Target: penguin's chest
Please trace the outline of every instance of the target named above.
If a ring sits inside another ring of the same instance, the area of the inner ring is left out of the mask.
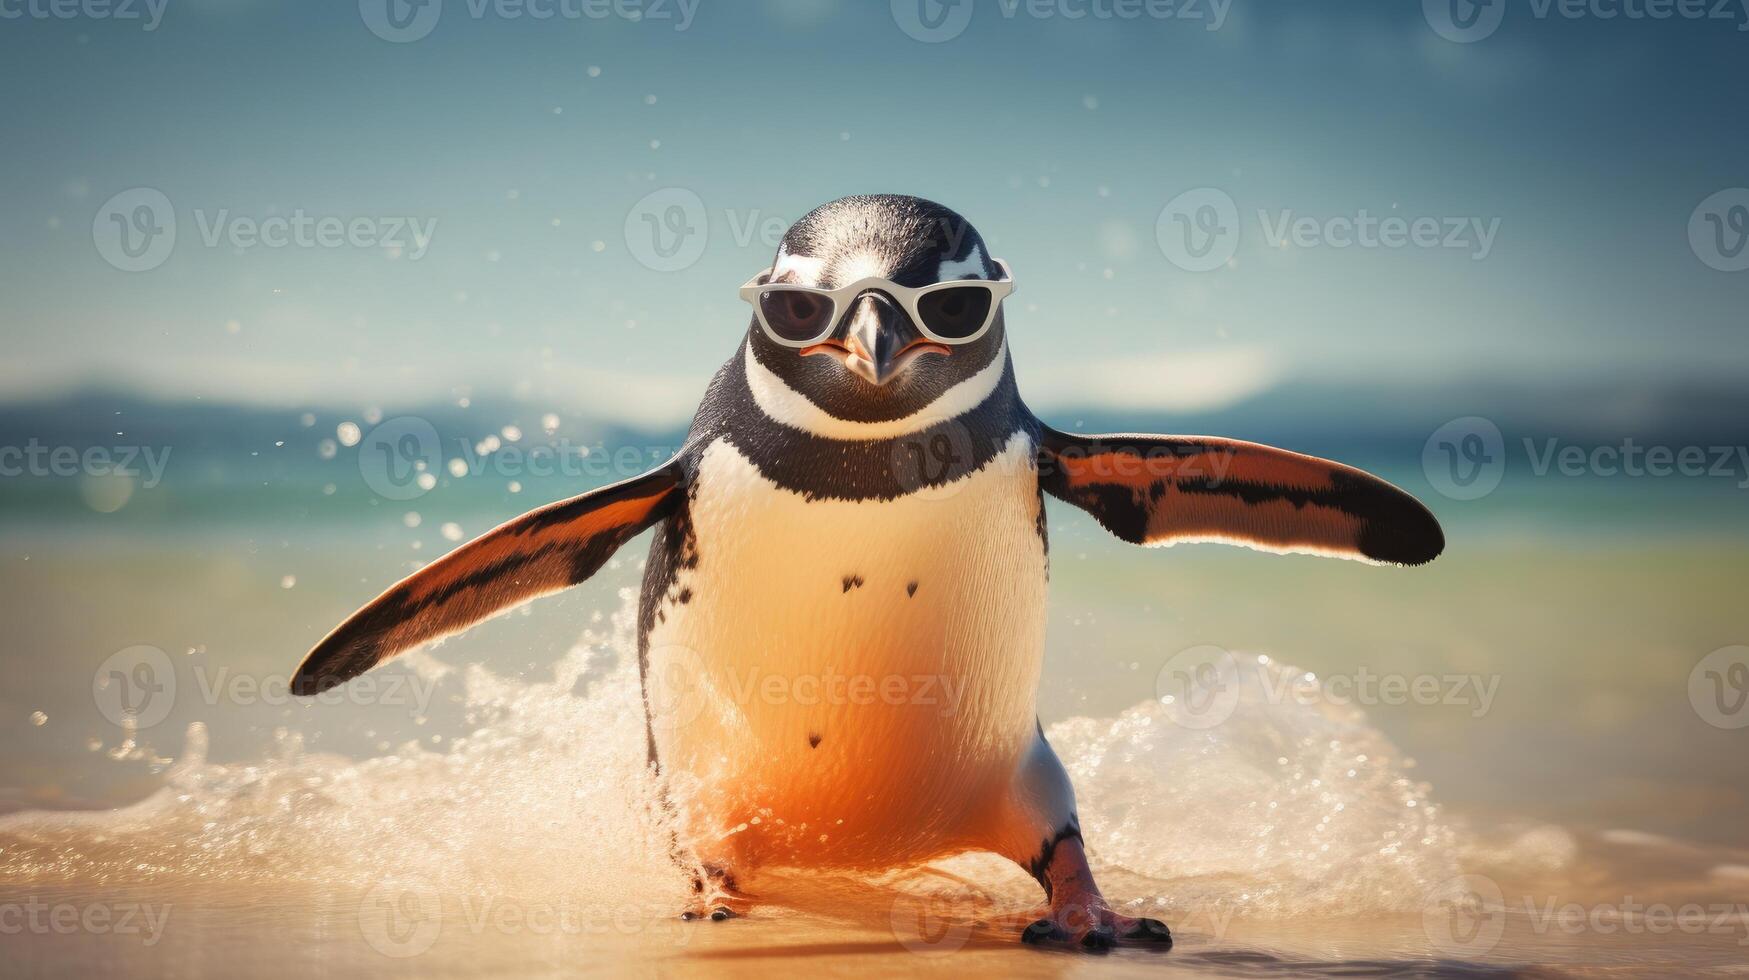
[[[1031,441],[1018,432],[989,464],[951,483],[888,500],[813,499],[773,483],[724,440],[704,451],[688,510],[690,559],[665,591],[650,631],[646,672],[653,734],[663,767],[733,791],[756,816],[820,826],[885,807],[935,809],[943,819],[984,784],[1006,782],[1032,734],[1045,624],[1046,562]]]

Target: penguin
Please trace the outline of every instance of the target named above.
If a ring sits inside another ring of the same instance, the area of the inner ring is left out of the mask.
[[[1093,879],[1071,783],[1037,719],[1049,570],[1045,495],[1082,509],[1119,539],[1151,547],[1203,540],[1409,567],[1432,561],[1445,547],[1439,522],[1416,498],[1376,477],[1335,462],[1256,444],[1213,437],[1138,434],[1078,435],[1051,428],[1026,407],[1016,385],[1002,303],[1016,283],[973,226],[947,207],[909,195],[852,196],[819,206],[786,231],[772,265],[741,289],[755,313],[738,347],[710,382],[681,451],[654,471],[532,511],[454,550],[384,592],[318,642],[296,672],[293,691],[313,696],[407,650],[455,633],[513,606],[585,581],[634,535],[654,528],[636,624],[650,760],[675,803],[679,860],[693,872],[695,899],[684,917],[734,918],[755,907],[740,884],[764,867],[885,871],[970,851],[994,852],[1020,865],[1043,887],[1046,909],[1021,932],[1023,941],[1099,951],[1119,944],[1171,945],[1166,924],[1114,911]]]

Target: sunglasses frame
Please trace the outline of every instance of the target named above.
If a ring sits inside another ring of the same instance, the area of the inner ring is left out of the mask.
[[[760,282],[773,271],[768,269],[756,275],[739,289],[740,297],[753,307],[755,317],[768,339],[782,346],[799,349],[815,345],[831,337],[851,303],[862,294],[873,290],[886,294],[901,306],[921,334],[930,341],[950,346],[969,344],[981,338],[993,325],[1003,300],[1017,288],[1011,270],[1004,260],[994,259],[1003,278],[995,280],[977,279],[949,280],[920,287],[907,287],[880,277],[867,277],[842,287],[832,290],[797,284]],[[982,287],[991,293],[991,303],[984,323],[973,333],[961,338],[940,336],[928,327],[919,312],[917,302],[923,296],[939,290],[963,287]],[[831,304],[832,311],[825,328],[817,337],[799,341],[787,339],[778,334],[767,321],[759,297],[766,292],[802,292],[822,298]]]

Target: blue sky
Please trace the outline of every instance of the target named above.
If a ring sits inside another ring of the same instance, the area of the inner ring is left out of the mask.
[[[699,0],[683,30],[678,0],[635,22],[621,16],[536,18],[514,1],[446,0],[427,36],[395,43],[369,29],[373,2],[163,0],[160,22],[31,16],[45,0],[0,0],[0,128],[7,146],[0,182],[0,388],[19,398],[92,381],[167,397],[335,406],[511,394],[652,422],[683,418],[747,324],[735,287],[770,261],[772,232],[822,201],[851,192],[915,192],[961,210],[1012,265],[1020,285],[1008,315],[1023,390],[1038,404],[1172,409],[1226,404],[1289,380],[1541,383],[1614,376],[1667,384],[1743,376],[1749,272],[1719,271],[1689,238],[1703,200],[1727,223],[1749,176],[1749,114],[1742,97],[1749,14],[1727,5],[1729,19],[1628,17],[1618,0],[1562,8],[1512,4],[1491,35],[1462,43],[1439,34],[1437,4],[1246,2],[1201,0],[1124,20],[1124,0],[972,0],[960,34],[933,44],[906,35],[904,5],[844,0]],[[175,245],[146,271],[124,272],[104,257],[111,199],[140,187],[160,191],[176,221]],[[1237,225],[1230,260],[1207,272],[1174,264],[1172,203],[1203,187],[1225,196]],[[250,231],[277,216],[363,229],[343,240],[264,247]],[[1337,247],[1358,223],[1389,218],[1439,229],[1438,243]],[[693,231],[677,258],[654,256],[646,214]]]

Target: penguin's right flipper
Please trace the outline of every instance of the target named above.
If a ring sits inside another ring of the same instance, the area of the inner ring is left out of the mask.
[[[1415,497],[1370,474],[1339,463],[1258,444],[1210,437],[1123,434],[1079,437],[1040,425],[1039,478],[1044,490],[1091,513],[1102,525],[1124,540],[1156,547],[1191,541],[1216,541],[1283,553],[1316,554],[1382,563],[1418,565],[1435,559],[1444,548],[1444,535],[1435,517]]]
[[[460,547],[398,583],[347,619],[310,651],[291,683],[294,694],[313,695],[334,687],[413,647],[463,631],[480,621],[525,602],[579,583],[593,575],[624,542],[669,515],[684,493],[680,465],[673,461],[655,471],[531,511]]]

